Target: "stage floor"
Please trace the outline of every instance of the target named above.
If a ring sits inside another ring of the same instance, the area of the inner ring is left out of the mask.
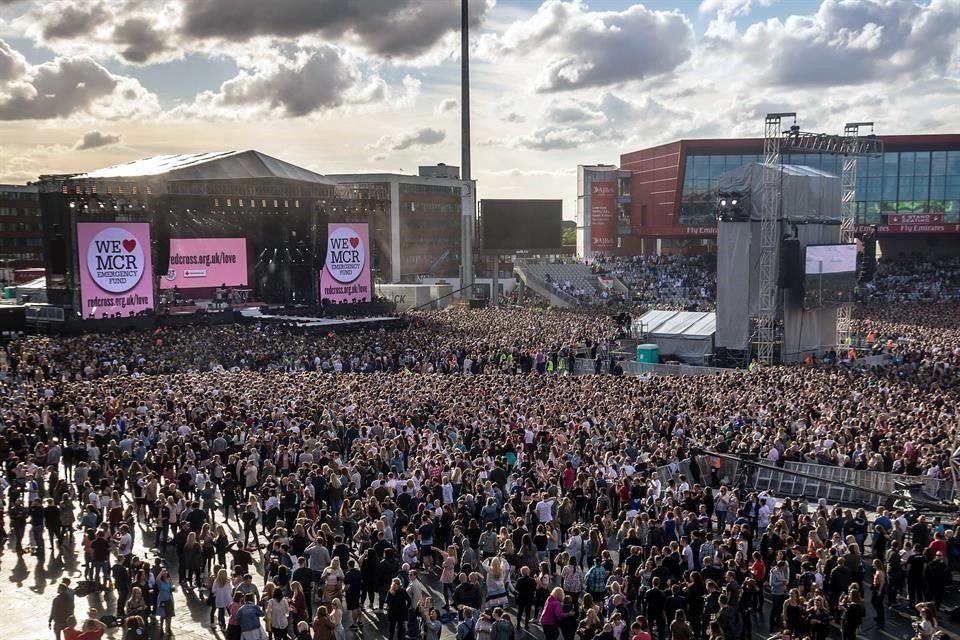
[[[401,321],[399,318],[391,316],[377,316],[357,318],[321,318],[309,316],[278,315],[261,313],[259,309],[246,309],[240,311],[241,317],[261,321],[286,323],[299,328],[335,329],[340,328],[362,328],[377,324],[386,326],[399,325]]]

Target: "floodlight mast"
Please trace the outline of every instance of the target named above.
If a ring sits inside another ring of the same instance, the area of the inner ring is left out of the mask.
[[[465,294],[468,299],[473,298],[474,269],[473,265],[474,241],[474,226],[476,203],[471,174],[470,107],[469,62],[469,0],[461,0],[461,151],[462,155],[461,168],[461,278],[460,287],[467,287]]]

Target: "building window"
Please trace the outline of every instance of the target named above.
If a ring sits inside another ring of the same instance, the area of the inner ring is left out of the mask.
[[[218,198],[215,198],[214,202],[214,206],[217,207],[221,206],[220,205],[220,202]]]
[[[231,199],[227,199],[226,201],[226,205],[227,207],[231,207],[232,206]]]
[[[299,200],[295,200],[294,203],[294,207],[296,208],[300,208],[300,202]]]

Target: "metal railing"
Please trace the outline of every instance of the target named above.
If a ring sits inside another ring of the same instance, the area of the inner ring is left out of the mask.
[[[651,375],[676,376],[700,376],[729,374],[734,375],[741,375],[746,372],[741,369],[724,368],[681,364],[663,364],[645,363],[632,360],[624,360],[619,362],[624,371],[624,375],[634,376]],[[574,373],[578,375],[587,375],[595,373],[595,366],[594,361],[588,358],[577,358],[575,365]],[[605,374],[609,373],[609,362],[605,360],[601,364],[601,373]]]
[[[854,505],[875,508],[883,505],[886,500],[882,497],[864,490],[893,494],[896,490],[895,482],[902,481],[923,485],[923,492],[936,499],[948,500],[953,496],[954,485],[952,481],[926,477],[856,469],[813,463],[786,462],[782,469],[814,476],[820,480],[804,478],[767,467],[756,467],[746,462],[736,462],[721,459],[717,475],[718,479],[732,485],[743,483],[756,491],[767,491],[779,496],[803,496],[809,499],[824,498],[828,504]],[[689,479],[693,477],[690,471],[690,460],[685,460],[678,464],[658,468],[662,481],[673,479],[682,473]],[[710,456],[700,456],[699,461],[700,476],[706,484],[710,482],[712,469]]]

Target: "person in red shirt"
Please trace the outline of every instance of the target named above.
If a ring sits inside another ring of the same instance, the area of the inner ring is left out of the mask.
[[[76,619],[68,620],[68,626],[63,630],[64,640],[101,640],[106,630],[106,625],[97,619],[97,610],[92,608],[88,610],[88,619],[84,621],[80,628],[76,628]]]
[[[933,540],[929,543],[928,548],[932,550],[934,554],[941,553],[945,558],[947,553],[947,545],[943,532],[936,532]]]

